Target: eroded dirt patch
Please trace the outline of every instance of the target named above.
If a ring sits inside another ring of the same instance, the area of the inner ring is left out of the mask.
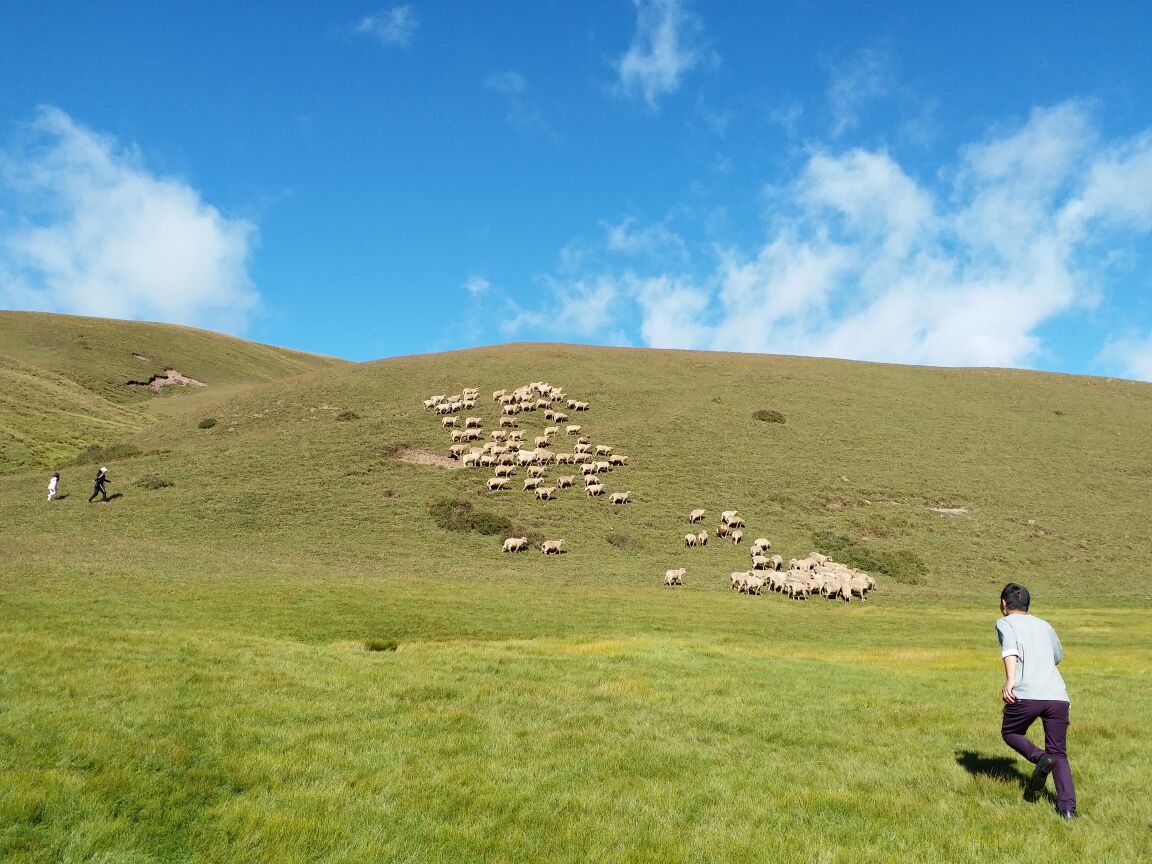
[[[402,448],[390,454],[395,460],[417,465],[428,465],[451,469],[458,469],[463,467],[460,462],[440,454],[417,448]]]
[[[929,507],[928,509],[933,512],[948,515],[959,515],[969,512],[967,507]]]
[[[147,381],[141,381],[131,380],[126,382],[127,386],[147,387],[157,392],[166,386],[173,385],[200,387],[207,386],[205,382],[186,376],[174,369],[165,369],[163,373],[151,376]]]

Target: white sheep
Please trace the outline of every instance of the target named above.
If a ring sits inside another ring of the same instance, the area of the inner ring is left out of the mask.
[[[631,491],[627,491],[623,492],[616,492],[611,494],[610,498],[611,504],[626,504],[630,502]]]
[[[509,482],[508,478],[494,477],[487,480],[487,487],[489,491],[497,491],[507,489]]]
[[[600,484],[596,484],[590,485],[586,488],[586,493],[588,497],[595,497],[603,494],[604,490],[604,486]]]
[[[557,464],[573,464],[575,454],[571,453],[556,453],[555,457]]]
[[[544,476],[546,472],[546,468],[539,466],[529,466],[526,472],[528,477],[540,478]]]
[[[550,438],[546,435],[542,435],[534,437],[534,446],[537,448],[547,448],[550,444]]]
[[[528,548],[528,537],[522,537],[520,538],[512,537],[504,540],[502,552],[513,553],[523,551]]]
[[[683,579],[686,574],[686,568],[679,568],[675,569],[670,569],[666,571],[664,584],[668,587],[679,585],[683,585]]]
[[[739,545],[741,541],[743,536],[743,532],[739,530],[731,531],[731,540],[734,545]]]
[[[757,538],[754,543],[754,545],[759,547],[764,550],[768,550],[772,548],[772,544],[768,539],[764,538]]]
[[[729,520],[733,518],[737,515],[738,511],[734,510],[721,511],[720,518],[721,522],[727,524]]]
[[[544,429],[543,435],[550,437],[559,434],[559,428],[556,426],[549,426]]]
[[[702,509],[695,509],[690,512],[688,518],[689,523],[694,523],[702,521],[705,517],[706,511]]]
[[[495,468],[494,473],[496,477],[510,477],[515,475],[516,471],[513,466],[501,464]]]
[[[776,571],[782,570],[783,564],[782,556],[778,554],[774,554],[769,559],[770,568]]]
[[[556,424],[565,423],[569,419],[568,415],[561,412],[555,412],[552,419]],[[575,434],[573,433],[567,433],[570,434]],[[579,427],[576,428],[579,430]]]
[[[754,555],[752,558],[753,570],[764,570],[769,569],[770,563],[769,559],[761,555]]]
[[[499,425],[503,428],[514,428],[517,426],[517,422],[512,416],[503,416],[499,418]]]
[[[760,595],[765,584],[765,580],[757,575],[748,575],[744,581],[742,592],[750,595]]]
[[[609,459],[610,464],[614,466],[625,466],[628,460],[627,456],[620,454],[612,454]]]
[[[537,463],[547,465],[555,463],[555,454],[550,451],[541,449],[536,452],[536,459]]]
[[[501,389],[499,390],[493,391],[492,397],[493,401],[498,401],[507,394],[505,389]]]
[[[684,535],[684,542],[687,547],[694,547],[698,545],[698,539],[697,534],[689,533]]]
[[[538,489],[543,479],[539,477],[530,477],[523,480],[523,491],[529,491]]]
[[[462,464],[466,467],[470,466],[474,467],[480,464],[481,451],[474,451],[462,455],[461,460]]]
[[[557,487],[562,489],[565,488],[569,488],[573,485],[575,477],[572,475],[557,476]]]
[[[465,429],[477,428],[481,428],[483,424],[483,417],[470,416],[465,419]]]
[[[596,468],[594,464],[586,464],[581,466],[581,473],[583,476],[588,477],[597,473]]]
[[[580,425],[568,425],[565,430],[567,435],[576,435],[581,432],[582,428]]]
[[[595,446],[595,454],[598,456],[607,456],[611,455],[613,451],[613,447],[601,444]]]
[[[698,545],[702,546],[706,546],[708,541],[709,536],[707,530],[702,530],[697,534]]]
[[[469,448],[464,444],[455,444],[450,447],[448,452],[451,459],[459,460],[463,455],[465,453],[469,452]]]
[[[584,482],[586,487],[595,485],[599,485],[601,482],[598,477],[593,474],[589,474],[584,476]]]
[[[557,540],[545,540],[541,545],[541,549],[545,555],[554,554],[561,555],[564,551],[563,546],[566,541],[562,538]]]
[[[552,500],[557,487],[553,486],[547,487],[540,487],[536,489],[536,500]]]
[[[577,454],[588,454],[591,448],[589,444],[584,444],[578,443],[574,448],[574,452]]]

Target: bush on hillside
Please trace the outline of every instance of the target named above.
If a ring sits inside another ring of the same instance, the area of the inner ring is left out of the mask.
[[[628,535],[620,533],[611,533],[606,538],[607,542],[617,548],[627,551],[632,551],[642,549],[642,544],[634,538]]]
[[[889,550],[870,547],[856,539],[828,531],[818,531],[812,537],[819,551],[840,562],[872,574],[886,576],[897,582],[911,585],[920,584],[928,571],[926,563],[913,551],[904,549]]]
[[[73,465],[83,465],[97,463],[106,463],[121,459],[133,457],[141,454],[141,450],[132,444],[124,443],[118,443],[105,446],[97,445],[89,445],[76,456],[73,461]]]
[[[335,421],[354,421],[360,419],[360,415],[353,411],[349,410],[344,410],[335,415]]]
[[[200,420],[198,424],[198,428],[203,429],[211,429],[218,423],[215,417],[207,417]]]
[[[784,415],[777,411],[769,409],[761,409],[753,412],[752,416],[756,419],[764,422],[779,423],[786,423],[786,419]]]
[[[159,476],[154,474],[147,474],[137,480],[135,486],[148,490],[155,490],[170,487],[174,485],[174,483]]]
[[[396,651],[398,648],[398,642],[394,639],[387,639],[372,638],[364,640],[364,646],[367,650],[372,652],[389,651]]]
[[[430,512],[437,525],[445,530],[461,532],[473,531],[485,535],[497,535],[506,534],[512,537],[513,523],[508,518],[492,512],[474,508],[470,502],[457,499],[443,499],[430,506]]]

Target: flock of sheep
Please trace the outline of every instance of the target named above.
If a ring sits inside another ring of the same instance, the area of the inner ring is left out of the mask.
[[[553,501],[558,491],[574,487],[577,474],[557,475],[551,485],[546,485],[550,466],[578,465],[588,499],[604,495],[603,474],[628,464],[628,457],[614,452],[613,446],[592,443],[581,425],[573,423],[559,405],[574,413],[590,411],[589,403],[570,398],[562,389],[543,382],[534,382],[510,391],[502,389],[492,393],[492,400],[500,406],[498,428],[489,432],[483,445],[477,443],[485,437],[483,416],[461,416],[462,412],[475,411],[480,390],[465,387],[457,395],[434,395],[423,401],[424,410],[439,415],[442,427],[451,434],[448,455],[466,467],[493,469],[485,487],[492,493],[508,489],[520,469],[525,473],[521,491],[534,493],[536,501]],[[781,554],[768,554],[773,545],[764,537],[751,543],[751,570],[730,573],[730,589],[749,595],[760,595],[765,588],[793,599],[806,599],[816,594],[829,599],[864,600],[876,584],[872,576],[815,552],[802,559],[791,559],[786,569]],[[714,535],[738,545],[744,540],[745,521],[736,510],[723,511]],[[524,431],[519,429],[519,414],[541,411],[547,424],[527,449]],[[706,547],[710,536],[706,528],[682,536],[686,548]],[[502,552],[515,553],[529,550],[528,537],[511,537],[503,540]],[[539,547],[545,555],[565,553],[565,539],[546,539]],[[686,568],[667,569],[664,584],[670,587],[684,584]],[[632,491],[611,492],[608,499],[615,505],[630,504]],[[688,515],[689,524],[701,523],[707,515],[704,509],[694,509]],[[575,439],[570,452],[556,452],[555,441]]]
[[[460,416],[462,412],[475,411],[479,394],[477,388],[465,388],[455,395],[435,395],[423,400],[424,410],[438,415],[443,429],[449,431],[452,442],[447,454],[465,467],[493,469],[485,487],[492,493],[509,489],[518,471],[523,470],[522,492],[532,492],[539,501],[554,500],[559,491],[574,487],[578,474],[559,474],[547,486],[549,466],[577,465],[588,499],[605,496],[602,475],[627,465],[629,457],[614,452],[614,448],[606,444],[593,444],[581,425],[569,422],[569,415],[556,406],[564,406],[573,413],[590,411],[590,403],[570,398],[562,389],[543,382],[533,382],[510,391],[503,389],[492,392],[492,400],[500,406],[498,428],[488,432],[486,443],[475,446],[485,436],[483,416]],[[541,434],[533,436],[531,449],[527,449],[524,431],[519,429],[519,414],[541,411],[546,424]],[[528,550],[528,538],[508,538],[503,545],[504,553]],[[545,540],[540,547],[544,554],[562,554],[565,540]],[[631,504],[632,490],[608,493],[612,505]],[[557,452],[555,442],[574,438],[571,452]]]

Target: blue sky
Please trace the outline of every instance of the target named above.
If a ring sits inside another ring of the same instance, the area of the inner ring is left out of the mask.
[[[495,3],[399,2],[102,3],[6,0],[0,22],[0,306],[194,324],[268,342],[360,360],[510,341],[537,340],[787,353],[940,365],[1011,366],[1152,379],[1152,10],[1147,2],[942,4],[648,0],[511,0]]]

